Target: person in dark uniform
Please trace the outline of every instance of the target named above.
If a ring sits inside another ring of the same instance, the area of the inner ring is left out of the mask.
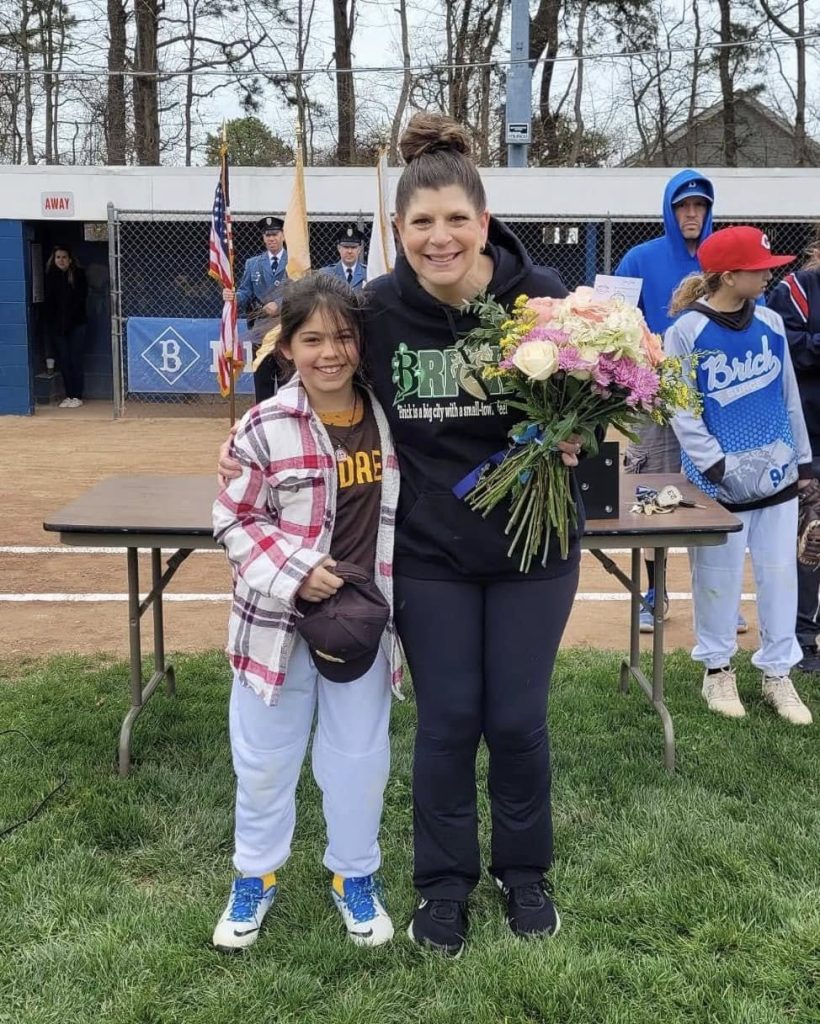
[[[780,314],[784,322],[812,450],[812,468],[815,476],[820,477],[820,225],[816,237],[808,251],[808,259],[800,270],[790,273],[773,289],[768,298],[768,306]],[[798,600],[796,635],[803,652],[802,660],[797,666],[801,671],[820,674],[820,651],[818,647],[820,622],[820,571],[797,562]]]
[[[355,290],[361,289],[366,281],[366,269],[361,262],[362,248],[364,239],[362,233],[353,225],[344,225],[338,233],[336,238],[339,260],[333,264],[323,268],[323,272],[336,276],[345,281]]]
[[[230,289],[223,289],[223,301],[231,301],[235,296],[239,314],[245,314],[252,341],[252,348],[255,355],[265,335],[279,323],[281,292],[287,277],[287,251],[284,247],[283,220],[277,217],[267,216],[260,219],[257,224],[261,231],[265,251],[247,260],[241,280],[235,292]],[[277,364],[272,360],[266,360],[254,373],[255,398],[258,402],[275,394],[278,384]]]
[[[52,349],[57,354],[58,364],[64,380],[65,397],[60,404],[60,408],[77,408],[83,405],[84,379],[84,364],[86,348],[87,301],[88,287],[86,275],[66,246],[58,245],[53,250],[46,265],[45,282],[45,322]]]

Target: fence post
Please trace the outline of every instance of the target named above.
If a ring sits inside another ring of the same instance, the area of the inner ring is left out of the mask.
[[[585,283],[593,286],[597,272],[597,254],[598,232],[598,224],[593,221],[589,221],[586,226],[585,239]]]
[[[115,420],[122,416],[123,399],[122,386],[122,328],[120,302],[119,249],[117,232],[118,226],[113,202],[108,202],[107,207],[109,275],[111,318],[112,367],[113,381],[113,416]]]
[[[611,216],[607,214],[604,224],[604,268],[603,273],[609,275],[612,271],[612,225]]]

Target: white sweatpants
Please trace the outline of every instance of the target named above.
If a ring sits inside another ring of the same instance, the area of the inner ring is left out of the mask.
[[[761,645],[752,658],[753,664],[767,674],[782,675],[801,659],[802,653],[795,636],[797,601],[797,578],[795,556],[798,505],[797,498],[780,504],[746,512],[733,513],[744,523],[741,531],[727,535],[727,541],[723,546],[690,548],[696,644],[691,657],[709,668],[718,668],[728,664],[737,650],[736,627],[741,598],[745,548],[749,549],[754,574]]]
[[[297,636],[278,704],[269,707],[251,690],[234,680],[230,703],[229,720],[233,763],[237,781],[234,867],[243,874],[257,876],[279,869],[290,855],[296,816],[295,793],[317,707],[318,713],[312,748],[312,771],[321,792],[328,839],[323,861],[328,870],[348,878],[371,874],[381,865],[378,835],[390,760],[388,729],[391,700],[389,665],[381,650],[368,674],[352,683],[339,684],[326,681],[317,673],[304,640]]]

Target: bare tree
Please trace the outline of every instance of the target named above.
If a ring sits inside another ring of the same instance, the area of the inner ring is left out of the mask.
[[[339,165],[352,165],[355,161],[355,138],[356,116],[355,86],[352,71],[352,47],[356,18],[356,0],[332,0],[334,28],[334,51],[336,71],[337,117],[338,132],[337,141],[337,156]]]
[[[107,162],[111,165],[124,165],[126,161],[126,102],[125,81],[127,37],[126,33],[127,19],[125,0],[107,0],[107,14],[109,37],[107,60],[107,67],[109,74],[107,81],[105,136]]]
[[[639,25],[629,25],[624,28],[623,42],[627,50],[635,51],[637,55],[629,60],[629,78],[635,123],[641,142],[644,163],[655,159],[659,151],[663,165],[669,166],[671,161],[668,145],[669,132],[676,126],[687,103],[691,102],[691,80],[687,70],[675,52],[678,35],[686,25],[685,15],[679,10],[661,3],[654,9],[652,21]]]
[[[690,91],[688,113],[687,119],[689,124],[693,124],[697,111],[697,105],[701,66],[701,51],[700,46],[702,37],[699,0],[691,0],[694,23],[694,48],[691,65]],[[696,162],[695,153],[697,139],[695,131],[689,131],[687,138],[687,160],[690,166]]]
[[[746,21],[744,16],[757,11],[753,0],[717,0],[719,9],[718,47],[711,64],[717,67],[722,103],[723,133],[723,156],[726,166],[735,167],[738,162],[738,135],[736,105],[736,94],[743,79],[747,79],[748,84],[744,90],[748,93],[759,92],[763,87],[748,81],[759,69],[758,63],[761,52],[757,26]]]
[[[160,0],[134,0],[135,23],[136,37],[135,41],[133,97],[135,142],[138,162],[142,165],[158,165],[160,161],[160,138],[158,72],[158,35]]]
[[[14,45],[14,37],[8,34],[3,28],[0,32],[0,67],[5,73],[0,76],[0,160],[5,163],[18,164],[22,162],[22,151],[23,141],[18,122],[19,114],[23,99],[23,78],[18,72],[21,66],[21,55]]]
[[[576,72],[576,85],[574,111],[575,131],[569,160],[569,164],[573,167],[577,164],[581,148],[584,131],[584,123],[582,109],[582,101],[584,74],[584,61],[579,59]],[[580,57],[583,53],[585,33],[585,25],[587,9],[587,0],[581,0],[578,16],[576,47],[576,55]]]
[[[717,0],[720,17],[719,40],[721,45],[717,52],[717,63],[719,72],[722,102],[722,111],[724,138],[723,149],[724,160],[728,167],[737,167],[737,132],[735,106],[734,84],[731,72],[731,52],[729,46],[732,42],[731,0]]]
[[[558,150],[557,133],[557,120],[551,106],[551,92],[555,63],[559,48],[559,22],[562,6],[562,0],[539,0],[538,6],[530,21],[530,59],[533,65],[543,59],[543,67],[540,80],[535,141],[540,143],[542,159],[557,161]]]
[[[398,164],[398,139],[405,112],[411,93],[413,78],[410,69],[411,60],[407,14],[407,0],[399,0],[399,7],[397,11],[400,21],[403,70],[401,91],[392,120],[390,137],[389,154],[388,158],[392,164]]]
[[[24,122],[24,136],[26,149],[27,163],[32,164],[36,163],[33,134],[34,111],[33,94],[32,69],[31,57],[33,41],[32,14],[32,5],[30,0],[21,0],[19,12],[19,28],[16,41],[20,49],[23,78]]]
[[[184,53],[183,68],[186,73],[182,103],[185,165],[190,166],[194,147],[193,134],[194,118],[198,102],[235,83],[229,78],[207,78],[202,72],[224,69],[235,70],[239,80],[245,60],[262,41],[244,25],[227,16],[240,10],[232,0],[167,0],[161,19],[158,47],[161,57],[163,49]]]
[[[760,4],[770,23],[774,25],[784,34],[794,41],[797,74],[795,88],[791,83],[790,76],[782,75],[793,100],[795,109],[794,120],[794,162],[796,166],[804,166],[809,163],[807,149],[806,112],[807,70],[806,9],[806,0],[795,0],[786,5],[781,3],[776,11],[770,0],[760,0]],[[784,19],[792,11],[796,11],[797,22],[793,28]],[[775,46],[775,51],[779,60],[779,52]]]

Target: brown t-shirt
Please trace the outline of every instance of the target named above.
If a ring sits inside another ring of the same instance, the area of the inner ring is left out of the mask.
[[[320,416],[329,435],[337,457],[338,486],[335,526],[331,543],[331,554],[334,559],[348,561],[360,566],[370,572],[374,572],[381,501],[382,457],[378,427],[369,398],[359,391],[358,411],[351,424],[351,414],[327,414]]]

